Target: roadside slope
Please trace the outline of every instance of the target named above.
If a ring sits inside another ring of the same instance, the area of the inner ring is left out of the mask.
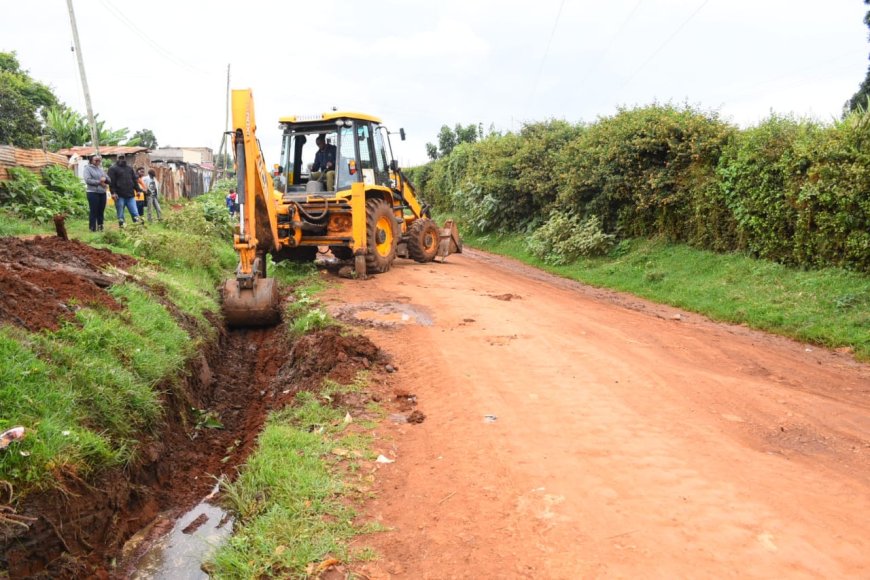
[[[756,577],[861,575],[870,572],[870,545],[863,516],[870,507],[870,368],[842,355],[743,328],[712,323],[701,317],[620,294],[591,289],[485,253],[471,252],[441,264],[419,265],[401,260],[391,272],[368,281],[347,281],[327,295],[335,311],[352,303],[378,302],[412,305],[432,317],[431,327],[404,322],[365,331],[396,359],[395,389],[417,394],[425,423],[384,427],[382,447],[398,459],[380,470],[377,496],[369,515],[394,529],[367,539],[384,557],[366,570],[372,577],[575,577],[579,575],[648,576],[739,575]]]

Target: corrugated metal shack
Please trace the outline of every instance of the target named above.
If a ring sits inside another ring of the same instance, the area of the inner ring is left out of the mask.
[[[8,168],[13,167],[23,167],[28,169],[38,174],[45,167],[51,165],[67,165],[67,157],[60,154],[42,151],[41,149],[22,149],[7,145],[0,145],[0,180],[4,180],[9,179]]]
[[[214,170],[211,164],[211,148],[160,148],[150,152],[151,167],[157,172],[157,177],[166,199],[190,198],[198,196],[209,191],[213,180]]]
[[[211,150],[207,148],[167,148],[150,151],[143,147],[110,146],[100,148],[101,157],[114,161],[121,154],[125,154],[130,165],[155,170],[162,198],[171,201],[182,197],[192,198],[209,191],[213,178],[213,168],[203,167],[202,159],[205,155],[204,150],[210,155]],[[96,150],[92,147],[75,147],[58,151],[70,158],[70,164],[75,167],[77,173],[81,178],[86,161]]]

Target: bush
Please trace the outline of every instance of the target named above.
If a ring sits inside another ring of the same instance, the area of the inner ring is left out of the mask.
[[[599,218],[593,215],[583,219],[576,215],[555,211],[551,215],[547,222],[532,234],[527,244],[529,250],[532,254],[550,265],[563,265],[571,263],[583,256],[593,256],[606,254],[612,246],[615,239],[615,235],[603,233]]]
[[[741,242],[756,256],[788,264],[819,267],[833,264],[870,272],[870,155],[866,152],[870,139],[870,115],[854,113],[836,125],[826,126],[810,121],[773,116],[758,126],[741,132],[725,151],[719,169],[723,199],[736,221]]]
[[[164,219],[165,225],[171,229],[195,235],[208,236],[226,239],[228,243],[232,240],[233,226],[229,213],[225,204],[225,193],[220,190],[215,190],[209,193],[199,196],[176,211],[168,212]]]
[[[82,184],[73,173],[62,167],[47,167],[44,176],[45,184],[39,176],[24,168],[13,167],[8,170],[11,180],[0,182],[0,204],[21,218],[44,222],[50,220],[55,214],[64,214],[71,217],[87,215],[87,202]]]
[[[840,266],[870,273],[870,113],[858,111],[831,125],[776,116],[744,131],[721,121],[716,114],[686,106],[656,105],[626,110],[586,126],[556,121],[526,125],[519,134],[493,135],[478,143],[458,145],[450,154],[413,171],[422,194],[440,210],[453,213],[462,227],[476,234],[534,231],[557,207],[575,216],[599,216],[602,232],[619,238],[659,237],[717,251],[748,251],[758,257],[806,267]]]
[[[600,216],[605,231],[627,237],[638,236],[663,236],[669,239],[686,241],[693,237],[693,233],[707,228],[708,223],[691,209],[692,192],[706,188],[716,177],[715,170],[722,148],[733,130],[714,115],[686,107],[678,108],[671,105],[653,105],[648,107],[621,111],[615,116],[599,120],[567,145],[561,159],[560,174],[565,175],[559,198],[561,203],[580,214],[594,214]],[[702,219],[700,223],[694,224],[692,219]]]

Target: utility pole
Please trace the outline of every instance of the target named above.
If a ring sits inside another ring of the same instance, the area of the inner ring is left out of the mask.
[[[225,109],[225,130],[223,134],[221,143],[218,154],[221,164],[221,169],[220,174],[223,175],[227,172],[229,149],[228,145],[229,119],[230,95],[230,65],[228,62],[227,71],[227,83]]]
[[[92,140],[96,153],[99,154],[99,136],[92,107],[83,59],[73,7],[72,0],[67,0],[68,8],[76,54],[86,105],[87,112],[90,126]]]

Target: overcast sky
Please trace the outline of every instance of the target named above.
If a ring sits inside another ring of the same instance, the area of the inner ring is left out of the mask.
[[[232,88],[253,88],[260,138],[269,164],[279,161],[278,117],[323,112],[334,106],[380,116],[391,129],[406,128],[408,141],[392,145],[406,167],[426,160],[424,143],[434,141],[441,124],[478,123],[504,130],[519,129],[523,122],[557,118],[575,122],[613,114],[619,106],[674,101],[717,111],[726,119],[743,126],[754,124],[773,112],[811,116],[826,121],[838,115],[867,72],[869,44],[862,19],[867,8],[861,0],[427,0],[321,0],[310,2],[253,0],[229,2],[73,0],[94,108],[111,128],[152,129],[161,145],[218,147],[224,127],[226,68],[230,63]],[[52,87],[59,98],[82,113],[85,109],[65,0],[1,1],[0,51],[16,51],[23,68]]]

